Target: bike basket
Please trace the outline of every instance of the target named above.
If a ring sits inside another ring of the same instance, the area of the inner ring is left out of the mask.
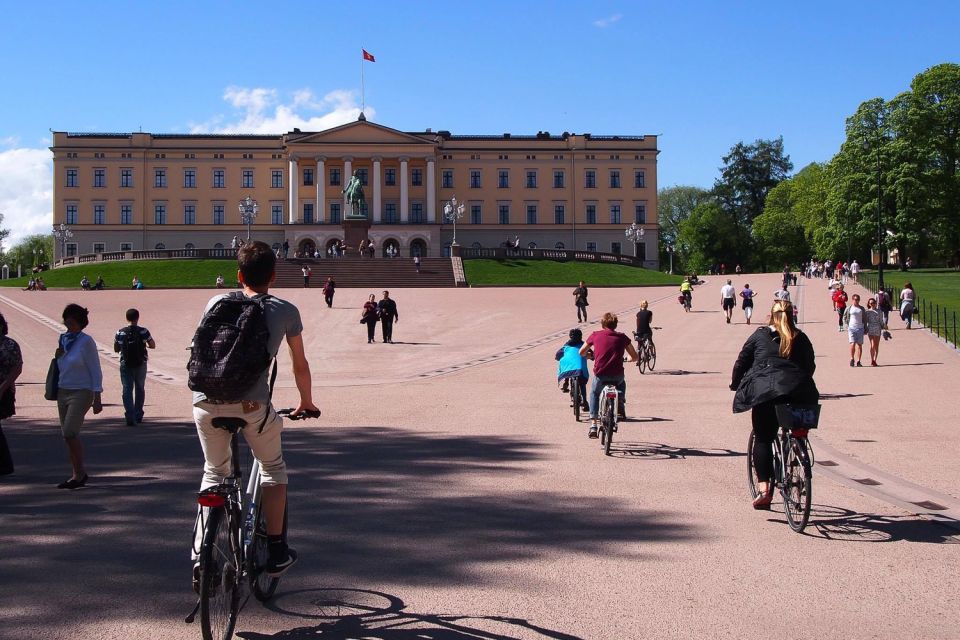
[[[817,404],[812,405],[800,404],[780,404],[775,406],[776,415],[780,426],[785,429],[815,429],[818,425],[821,405]]]

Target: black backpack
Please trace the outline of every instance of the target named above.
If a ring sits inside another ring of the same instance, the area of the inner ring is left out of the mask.
[[[188,385],[191,390],[201,392],[214,401],[237,402],[247,399],[242,396],[250,389],[269,366],[273,358],[267,349],[269,333],[264,306],[265,295],[247,298],[239,291],[220,299],[204,316],[194,336],[188,365]]]
[[[138,367],[145,363],[147,359],[146,344],[143,338],[139,327],[127,326],[120,331],[120,351],[123,363],[128,366],[133,367]]]

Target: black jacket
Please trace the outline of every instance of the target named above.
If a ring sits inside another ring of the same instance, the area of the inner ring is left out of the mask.
[[[806,335],[799,331],[794,339],[791,355],[786,359],[779,356],[780,339],[778,335],[768,327],[760,327],[746,341],[735,363],[733,370],[731,388],[737,391],[732,405],[735,413],[743,412],[765,402],[794,402],[815,405],[819,399],[819,393],[812,377],[816,367],[813,347]]]

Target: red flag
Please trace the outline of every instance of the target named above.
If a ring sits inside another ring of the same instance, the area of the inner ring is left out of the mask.
[[[375,62],[375,57],[364,49],[362,49],[362,53],[363,59],[364,60],[372,62]]]

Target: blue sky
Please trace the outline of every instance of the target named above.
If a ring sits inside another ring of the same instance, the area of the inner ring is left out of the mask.
[[[844,120],[863,100],[900,94],[916,74],[940,62],[960,62],[960,3],[952,2],[673,2],[222,2],[4,2],[5,32],[0,44],[5,94],[0,104],[0,210],[15,239],[50,228],[49,131],[243,132],[281,133],[293,127],[322,128],[354,119],[360,102],[360,47],[374,53],[378,62],[366,66],[366,114],[373,121],[402,130],[446,129],[458,134],[591,132],[597,134],[661,134],[659,184],[712,185],[723,155],[738,141],[782,136],[796,168],[832,157],[843,139]]]

